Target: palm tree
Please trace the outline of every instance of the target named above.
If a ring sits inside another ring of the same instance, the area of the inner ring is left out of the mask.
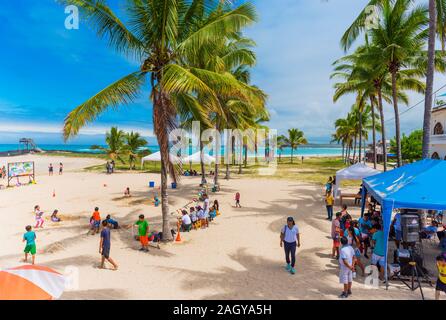
[[[59,0],[65,4],[76,5],[87,18],[90,24],[96,28],[99,36],[107,39],[113,49],[137,60],[140,64],[140,68],[109,86],[73,110],[65,119],[64,136],[67,139],[77,134],[80,128],[92,121],[100,114],[108,109],[131,103],[143,89],[147,79],[151,90],[150,98],[153,105],[153,114],[154,132],[157,138],[161,154],[161,189],[163,232],[164,240],[171,240],[167,191],[167,173],[175,178],[177,172],[174,164],[170,162],[168,136],[176,126],[177,106],[173,100],[179,95],[207,96],[206,108],[219,109],[218,94],[235,95],[247,99],[244,89],[232,75],[213,72],[202,68],[191,67],[186,58],[198,53],[203,46],[238,33],[246,26],[251,24],[257,19],[253,4],[245,3],[232,10],[227,9],[223,14],[212,16],[216,9],[220,7],[220,2],[209,0],[177,0],[173,1],[159,0],[130,0],[125,3],[126,23],[119,19],[104,1],[82,0]]]
[[[124,162],[121,156],[124,154],[124,141],[125,135],[124,131],[120,130],[116,127],[112,127],[109,132],[106,132],[106,136],[105,140],[107,147],[105,148],[101,146],[97,145],[93,145],[90,149],[96,150],[100,150],[107,154],[108,158],[112,160],[118,160]]]
[[[128,157],[130,170],[134,168],[137,157],[141,154],[141,152],[140,148],[141,148],[147,145],[147,140],[146,140],[137,132],[130,131],[132,132],[125,134],[124,139],[125,137],[125,145],[123,149]]]
[[[422,19],[421,15],[414,19],[408,19],[406,21],[411,20],[412,24],[419,24],[420,30],[428,23],[429,27],[428,31],[423,30],[416,42],[424,42],[428,34],[428,43],[426,67],[424,72],[426,76],[426,94],[423,127],[424,134],[423,137],[423,155],[428,157],[428,152],[430,133],[430,123],[432,103],[433,87],[433,81],[435,69],[440,58],[436,58],[435,45],[435,36],[437,32],[441,40],[442,50],[444,51],[446,39],[446,0],[429,0],[428,13],[429,11],[429,19]],[[360,33],[366,29],[365,21],[368,15],[365,8],[361,12],[344,34],[341,41],[344,50],[348,49],[356,39]],[[367,6],[372,6],[381,11],[383,17],[390,18],[388,9],[393,4],[395,8],[399,8],[403,10],[407,10],[412,1],[386,0],[370,0]],[[399,164],[401,160],[400,139],[397,133],[397,140],[398,160]],[[401,29],[405,26],[394,22],[394,27]],[[399,44],[395,43],[387,48],[396,48]],[[423,7],[418,7],[419,11],[428,11]],[[401,45],[407,38],[402,37]],[[392,19],[386,19],[388,24]],[[386,28],[389,31],[394,28]],[[395,17],[402,15],[394,14]],[[397,114],[395,118],[400,118]],[[394,120],[399,123],[399,119]],[[395,63],[392,68],[395,69]],[[395,127],[399,127],[398,123]],[[410,16],[415,17],[415,15]]]
[[[281,157],[283,150],[287,145],[286,141],[286,137],[283,135],[281,135],[277,137],[277,148],[280,152],[279,153],[279,162],[281,161]]]
[[[288,137],[286,137],[285,141],[288,146],[291,147],[291,163],[293,163],[293,151],[297,149],[299,145],[304,145],[308,143],[304,135],[303,131],[294,128],[288,130]]]

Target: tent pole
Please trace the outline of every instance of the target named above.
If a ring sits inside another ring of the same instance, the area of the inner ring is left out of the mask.
[[[364,215],[365,209],[365,205],[367,197],[367,190],[363,182],[362,192],[361,207],[361,217],[365,216]]]
[[[383,201],[382,205],[381,203],[382,209],[382,215],[384,227],[384,231],[385,249],[385,259],[384,274],[384,278],[386,282],[386,289],[387,291],[389,286],[388,281],[388,250],[388,246],[390,227],[392,216],[393,206],[389,208],[389,205]]]

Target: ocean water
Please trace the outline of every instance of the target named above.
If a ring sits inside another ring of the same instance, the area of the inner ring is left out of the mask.
[[[337,145],[317,144],[310,144],[312,145],[302,146],[293,151],[294,156],[340,156],[342,153],[342,148]],[[91,145],[83,145],[61,144],[38,144],[39,148],[45,151],[64,151],[84,153],[101,153],[101,151],[91,149]],[[20,146],[17,144],[0,144],[0,152],[10,151],[14,151],[19,150]],[[148,146],[143,149],[149,149],[152,153],[159,151],[159,147],[155,145],[153,146]],[[282,156],[291,156],[291,148],[284,148],[282,152]],[[252,155],[252,153],[250,152],[247,154]],[[280,152],[278,150],[278,155]]]

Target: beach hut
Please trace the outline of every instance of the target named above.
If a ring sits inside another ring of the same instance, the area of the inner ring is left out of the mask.
[[[444,192],[444,182],[446,179],[446,161],[442,160],[437,160],[428,159],[406,165],[402,167],[363,179],[362,209],[360,214],[364,215],[365,205],[365,199],[367,194],[371,194],[381,205],[382,209],[383,230],[385,235],[386,253],[388,250],[388,240],[392,217],[392,213],[394,209],[442,210],[446,210],[446,198]],[[388,278],[386,267],[385,272],[385,277]],[[384,263],[387,265],[387,255]]]
[[[339,189],[342,180],[361,180],[365,178],[379,174],[381,172],[370,167],[363,163],[357,163],[351,166],[340,170],[336,172],[336,184],[334,187],[334,195],[336,198],[339,194]]]
[[[29,265],[25,265],[19,267],[2,270],[0,272],[0,300],[51,300],[60,298],[65,288],[66,279],[63,275],[49,268],[43,266]]]
[[[183,159],[183,162],[188,163],[186,162],[196,163],[200,163],[201,156],[201,152],[196,152],[198,153],[193,154],[190,156]],[[210,164],[215,163],[216,159],[213,157],[205,153],[203,153],[203,163],[206,164]]]

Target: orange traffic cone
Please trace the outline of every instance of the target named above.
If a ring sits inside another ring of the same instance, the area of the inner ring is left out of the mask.
[[[176,242],[181,242],[181,239],[180,232],[178,229],[177,237],[176,238]]]

